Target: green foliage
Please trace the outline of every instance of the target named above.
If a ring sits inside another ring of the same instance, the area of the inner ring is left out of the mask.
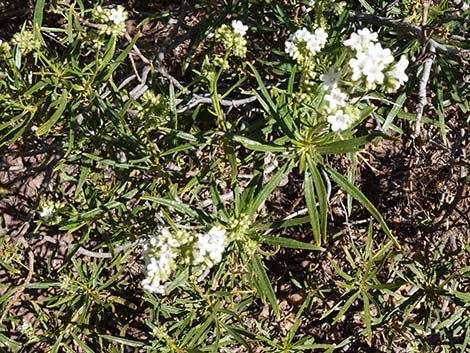
[[[180,4],[141,20],[131,36],[124,20],[134,12],[98,2],[91,8],[83,1],[49,2],[37,0],[32,18],[10,40],[0,43],[0,151],[6,155],[16,148],[41,156],[39,163],[47,177],[29,205],[28,232],[9,234],[0,223],[0,313],[0,345],[12,352],[42,351],[47,352],[334,352],[356,344],[377,345],[377,331],[386,339],[391,352],[397,341],[415,351],[433,351],[433,338],[448,352],[465,352],[470,345],[469,296],[468,291],[469,267],[456,260],[468,256],[469,246],[444,256],[437,248],[419,260],[405,257],[404,245],[355,179],[369,145],[398,140],[416,118],[409,112],[411,87],[416,85],[416,62],[407,70],[410,84],[393,93],[365,75],[353,80],[351,61],[357,50],[342,44],[354,31],[351,3],[335,2],[327,9],[324,1],[201,1],[192,9]],[[465,114],[469,111],[468,92],[455,78],[463,73],[456,58],[437,57],[431,86],[435,89],[435,116],[421,122],[438,127],[443,141],[447,141],[446,109],[457,105]],[[423,6],[407,1],[360,1],[356,5],[371,14],[387,12],[419,26],[423,18]],[[436,42],[452,35],[463,36],[458,19],[445,17],[451,8],[444,2],[427,9],[428,25],[436,25]],[[156,24],[170,28],[166,38],[158,38],[163,52],[179,40],[187,46],[169,73],[153,41],[147,39],[149,28]],[[318,268],[280,275],[269,262],[289,253],[322,263]],[[383,47],[398,50],[392,54],[416,55],[420,42],[399,30],[379,37]],[[312,51],[305,31],[300,34],[301,58],[289,58],[284,45],[299,28],[321,37],[320,27],[329,35]],[[308,320],[341,331],[347,321],[359,321],[359,334],[332,335],[308,332]],[[337,83],[348,96],[332,108],[332,90],[324,78],[332,67],[342,77]],[[287,311],[280,287],[285,276],[304,297]],[[366,230],[352,229],[347,218],[363,212],[370,221]],[[173,26],[173,12],[200,16],[195,23]],[[336,216],[334,197],[349,195],[343,216]],[[214,254],[214,228],[220,237],[219,254]],[[385,77],[396,68],[390,61],[383,69]],[[51,246],[33,248],[34,240],[43,240]],[[290,317],[289,328],[272,329]],[[337,129],[335,118],[350,119]],[[330,281],[320,281],[319,267]],[[187,37],[175,37],[179,30],[186,30]],[[293,212],[300,202],[304,211]],[[168,243],[159,242],[163,233]]]

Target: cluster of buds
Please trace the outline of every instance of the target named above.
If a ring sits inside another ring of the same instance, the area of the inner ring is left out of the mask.
[[[231,26],[224,24],[216,30],[215,36],[216,40],[217,40],[223,44],[226,50],[241,58],[245,58],[247,47],[246,49],[247,42],[245,37],[248,27],[238,20],[233,20]]]
[[[19,32],[14,35],[11,40],[11,44],[16,45],[21,54],[25,55],[31,52],[39,51],[42,46],[40,40],[36,39],[32,31],[26,30]]]
[[[160,94],[155,94],[152,90],[147,90],[140,98],[140,104],[138,104],[136,108],[138,116],[143,120],[149,123],[152,127],[165,125],[169,121],[168,108],[168,104],[165,98]]]
[[[210,81],[214,79],[217,71],[224,71],[230,68],[229,62],[228,58],[230,54],[241,58],[245,58],[247,50],[247,42],[245,36],[249,27],[238,20],[233,20],[231,26],[224,24],[215,31],[215,39],[222,44],[225,50],[225,55],[216,55],[210,58],[206,56],[203,63],[203,76]]]
[[[232,217],[229,221],[228,227],[229,227],[231,235],[231,239],[239,242],[247,253],[250,254],[254,253],[258,248],[258,242],[251,238],[249,234],[252,223],[251,219],[245,214],[241,214],[237,217]]]
[[[110,9],[99,6],[98,5],[96,9],[93,13],[93,20],[99,23],[99,27],[98,27],[100,34],[107,35],[114,35],[117,37],[124,35],[126,31],[126,26],[125,21],[127,20],[128,16],[127,12],[123,6],[119,5],[115,8]]]

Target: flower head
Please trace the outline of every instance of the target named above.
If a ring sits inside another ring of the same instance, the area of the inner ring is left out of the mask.
[[[193,255],[195,264],[205,264],[209,268],[221,261],[224,250],[225,236],[225,230],[216,226],[211,228],[209,232],[205,234],[199,236],[193,247]]]
[[[43,206],[39,214],[40,218],[47,221],[48,220],[52,217],[54,212],[54,208],[53,205],[49,204],[47,204]]]
[[[331,89],[329,93],[325,95],[324,100],[327,104],[327,111],[332,112],[339,108],[340,107],[344,107],[347,103],[347,95],[340,90],[340,89],[336,87]]]
[[[381,85],[384,81],[384,71],[388,65],[394,61],[390,48],[383,49],[380,43],[373,43],[365,50],[357,53],[355,58],[350,58],[349,65],[352,70],[351,80],[357,81],[364,77],[368,88],[374,88],[377,84]]]
[[[323,88],[325,89],[336,88],[338,83],[341,76],[341,73],[336,71],[332,68],[330,66],[327,73],[320,75],[320,79],[323,83]]]
[[[110,10],[109,21],[113,22],[116,24],[120,24],[125,22],[127,18],[127,15],[123,7],[122,6],[118,6],[115,10],[114,8]]]
[[[398,89],[398,87],[402,85],[406,82],[408,81],[408,77],[405,71],[408,66],[409,62],[405,56],[401,56],[399,61],[394,65],[393,65],[391,70],[389,71],[387,75],[389,79],[396,81],[396,85],[399,85],[394,90]]]
[[[244,37],[248,29],[248,26],[244,25],[240,20],[236,20],[232,21],[232,28],[234,32],[239,34]]]
[[[161,229],[158,235],[153,236],[144,244],[143,251],[143,255],[145,262],[145,270],[146,276],[142,283],[143,288],[148,291],[165,295],[166,283],[170,278],[179,266],[196,266],[200,269],[207,271],[214,265],[222,260],[222,255],[225,249],[225,230],[214,225],[208,233],[197,234],[184,230],[172,231],[166,228]]]
[[[234,55],[243,58],[245,57],[247,49],[246,47],[247,41],[244,37],[248,28],[239,20],[234,20],[231,27],[225,24],[224,24],[216,30],[215,35],[216,40],[222,42],[225,48],[232,51]],[[228,62],[222,60],[221,65],[217,65],[219,66],[228,65]]]
[[[285,52],[294,59],[301,63],[305,62],[309,56],[318,52],[324,47],[327,41],[328,35],[323,28],[317,28],[314,33],[309,32],[306,28],[303,28],[298,30],[294,33],[290,35],[285,44]]]
[[[349,126],[349,124],[352,119],[351,115],[345,113],[342,109],[338,109],[334,114],[328,116],[327,119],[331,126],[331,130],[333,131],[346,130]]]
[[[375,32],[371,32],[368,28],[364,28],[356,32],[358,33],[352,33],[349,39],[345,40],[343,45],[350,47],[350,48],[359,52],[363,51],[367,49],[371,43],[378,41],[378,34]]]

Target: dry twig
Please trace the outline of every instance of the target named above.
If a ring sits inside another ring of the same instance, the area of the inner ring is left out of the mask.
[[[421,131],[421,121],[424,109],[427,104],[427,86],[430,76],[432,66],[435,56],[435,48],[430,41],[428,44],[428,55],[424,62],[422,74],[419,83],[418,99],[418,103],[416,107],[416,116],[414,136],[415,138],[419,138]]]

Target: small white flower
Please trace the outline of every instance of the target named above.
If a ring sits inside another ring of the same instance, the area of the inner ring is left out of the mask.
[[[301,28],[301,29],[296,31],[292,36],[294,41],[298,42],[302,41],[307,42],[310,38],[311,37],[311,33],[305,28]]]
[[[349,39],[344,41],[344,45],[349,47],[359,52],[367,49],[372,42],[376,42],[378,39],[378,35],[376,32],[372,32],[367,28],[363,28],[365,29],[358,30],[357,33],[352,33]]]
[[[299,57],[299,52],[297,47],[295,43],[292,41],[288,39],[285,44],[285,51],[289,56],[295,60]]]
[[[28,323],[24,318],[23,321],[21,325],[19,326],[19,330],[23,333],[24,333],[30,329],[31,327],[32,329],[32,325],[29,321]]]
[[[321,46],[322,47],[326,44],[328,36],[328,33],[322,28],[320,27],[315,30],[314,34],[317,40]]]
[[[384,80],[385,75],[384,77],[383,69],[378,65],[373,65],[373,63],[369,63],[364,69],[366,81],[367,81],[368,87],[375,87],[375,84],[382,84]]]
[[[344,107],[347,103],[347,95],[344,93],[338,88],[334,88],[328,93],[330,94],[325,95],[324,99],[327,103],[327,107],[329,112],[335,111],[336,109],[340,107]]]
[[[408,81],[408,77],[405,71],[408,66],[409,62],[405,56],[401,56],[399,61],[394,65],[392,69],[388,74],[393,78],[397,80],[399,85],[403,85],[404,83]]]
[[[333,131],[346,130],[349,126],[350,120],[351,122],[351,117],[350,115],[343,112],[343,110],[339,109],[334,114],[327,117],[327,121],[330,123],[332,132]]]
[[[113,22],[116,24],[120,24],[126,21],[126,16],[123,8],[121,7],[116,8],[118,9],[111,9],[110,12],[109,21]]]
[[[46,206],[43,206],[39,214],[40,218],[47,221],[48,220],[53,216],[54,208],[55,207],[48,205],[44,205]]]
[[[332,68],[330,66],[327,73],[320,76],[321,81],[324,83],[323,86],[324,89],[336,88],[340,78],[341,74],[341,73],[336,71]]]
[[[234,32],[239,34],[244,37],[248,29],[248,26],[244,25],[240,20],[236,20],[232,21],[232,27]]]
[[[370,45],[365,52],[366,56],[367,56],[371,59],[370,60],[377,64],[385,66],[393,62],[394,60],[391,50],[387,48],[383,48],[380,43],[376,43],[371,45]]]
[[[313,53],[319,52],[325,45],[327,41],[328,35],[323,28],[317,28],[313,34],[307,31],[308,34],[304,37],[304,41],[306,42],[306,47]]]

